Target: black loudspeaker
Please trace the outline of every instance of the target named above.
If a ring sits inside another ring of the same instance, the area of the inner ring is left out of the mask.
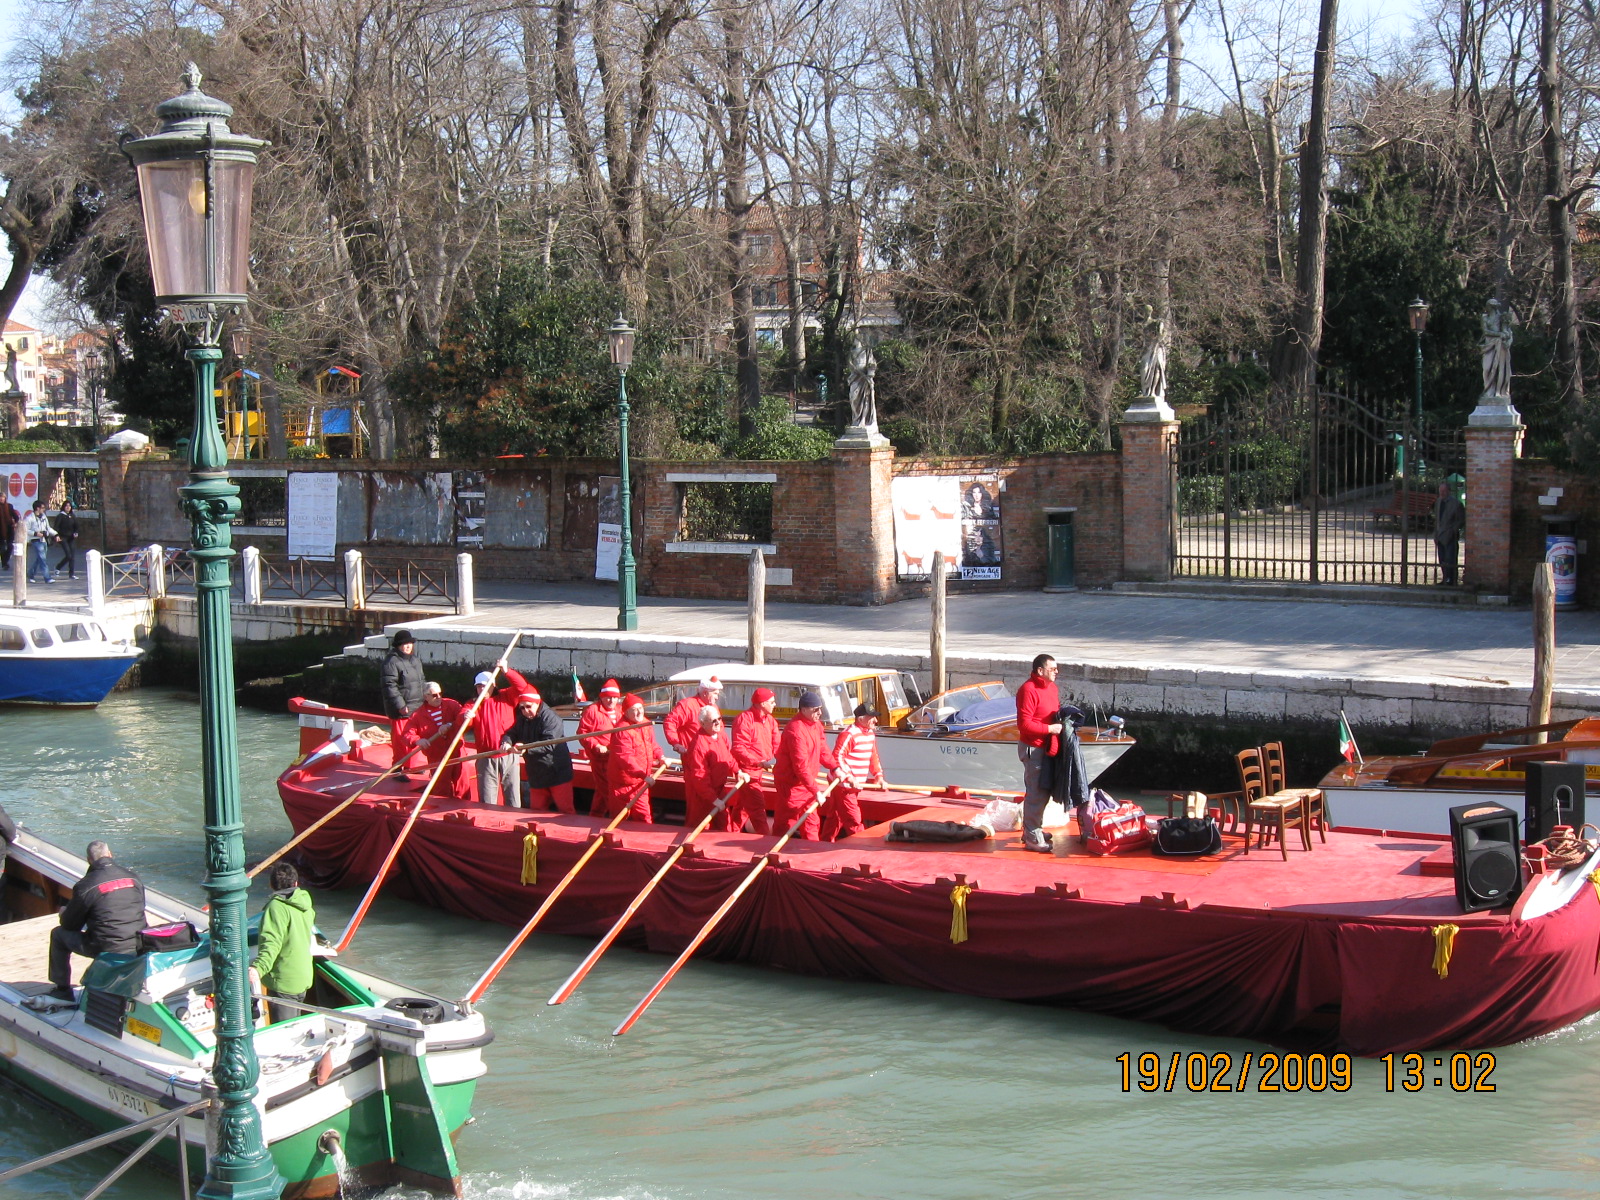
[[[1553,761],[1533,761],[1525,763],[1525,840],[1530,843],[1540,841],[1549,836],[1553,827],[1558,824],[1579,828],[1584,824],[1586,778],[1584,764]]]
[[[1518,818],[1513,810],[1495,803],[1476,803],[1450,808],[1450,823],[1454,852],[1456,897],[1464,913],[1495,908],[1509,903],[1521,892],[1522,878]]]

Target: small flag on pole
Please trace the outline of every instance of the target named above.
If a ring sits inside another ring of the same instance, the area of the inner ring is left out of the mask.
[[[574,702],[579,703],[588,703],[588,698],[579,678],[574,670],[571,676],[572,680]]]
[[[1364,763],[1360,751],[1342,708],[1339,715],[1339,752],[1346,762]]]

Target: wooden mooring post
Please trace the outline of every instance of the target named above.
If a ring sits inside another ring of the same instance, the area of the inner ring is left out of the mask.
[[[1555,639],[1555,597],[1552,565],[1547,561],[1535,564],[1532,596],[1534,645],[1533,681],[1530,699],[1528,723],[1534,726],[1550,723],[1554,673]],[[1541,732],[1533,735],[1537,742],[1547,742],[1547,734]]]
[[[933,560],[931,578],[931,631],[930,638],[931,694],[936,695],[946,690],[948,686],[946,670],[946,591],[947,565],[942,551],[935,551]]]
[[[764,612],[766,573],[762,551],[756,549],[751,551],[749,558],[747,608],[747,655],[749,665],[764,665]]]

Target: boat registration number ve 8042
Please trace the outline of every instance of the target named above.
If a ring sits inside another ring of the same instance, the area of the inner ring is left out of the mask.
[[[1352,1059],[1349,1054],[1249,1052],[1237,1057],[1227,1052],[1207,1053],[1174,1051],[1169,1057],[1149,1051],[1135,1056],[1127,1051],[1117,1057],[1122,1091],[1256,1092],[1349,1091],[1353,1081]],[[1430,1057],[1417,1053],[1384,1055],[1386,1091],[1418,1092],[1430,1087],[1460,1092],[1495,1092],[1491,1077],[1497,1063],[1493,1052]]]

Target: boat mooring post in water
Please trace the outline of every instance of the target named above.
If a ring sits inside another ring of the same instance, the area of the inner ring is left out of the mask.
[[[227,476],[227,451],[218,426],[214,386],[224,320],[242,309],[246,299],[253,179],[258,150],[268,143],[229,131],[230,106],[200,91],[200,71],[191,63],[185,73],[186,92],[156,106],[163,123],[156,134],[128,142],[123,146],[137,171],[156,301],[189,336],[195,388],[195,423],[190,448],[190,482],[179,490],[191,525],[197,601],[206,861],[217,1036],[213,1075],[217,1087],[206,1173],[199,1195],[220,1200],[274,1200],[285,1185],[266,1146],[260,1110],[253,1103],[260,1074],[251,1021],[246,905],[250,880],[245,874],[231,626],[231,524],[239,512],[239,489]]]

